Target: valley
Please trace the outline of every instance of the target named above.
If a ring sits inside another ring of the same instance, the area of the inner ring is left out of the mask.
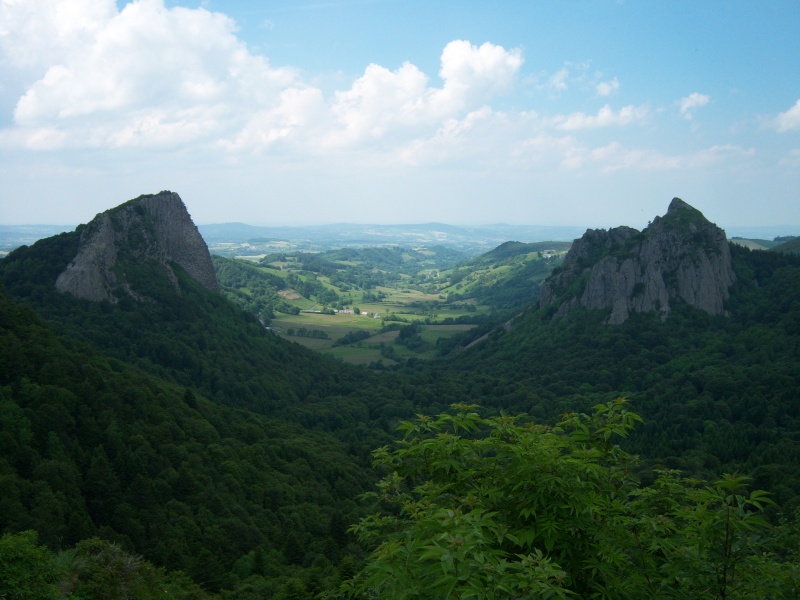
[[[252,311],[275,333],[317,351],[328,353],[348,363],[390,368],[411,358],[431,359],[451,351],[453,347],[447,340],[481,325],[501,322],[533,300],[541,283],[562,260],[570,246],[570,242],[545,242],[527,243],[509,242],[475,258],[446,247],[408,249],[395,247],[351,248],[314,253],[300,252],[271,254],[255,259],[214,257],[216,273],[225,293],[231,300]]]
[[[164,192],[127,201],[73,231],[43,238],[0,259],[0,565],[0,593],[25,591],[21,598],[165,597],[212,599],[409,597],[497,596],[501,588],[521,597],[593,597],[610,588],[615,598],[789,598],[800,585],[800,476],[800,258],[790,251],[753,249],[730,242],[700,211],[677,199],[645,229],[590,230],[575,241],[501,242],[479,253],[437,244],[324,247],[225,255],[210,253],[177,193]]]

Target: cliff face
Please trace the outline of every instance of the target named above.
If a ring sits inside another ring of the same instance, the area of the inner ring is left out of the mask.
[[[559,272],[552,275],[543,286],[540,297],[540,307],[556,305],[555,318],[562,317],[575,308],[611,309],[608,324],[621,324],[634,312],[656,312],[665,320],[669,315],[671,302],[678,298],[713,315],[722,314],[734,277],[728,243],[724,231],[705,219],[701,212],[675,197],[664,217],[657,217],[642,233],[626,226],[607,230],[590,230],[574,243]]]
[[[83,230],[77,255],[56,280],[56,289],[88,300],[116,302],[123,292],[141,301],[144,297],[130,279],[127,272],[155,266],[157,272],[165,274],[179,293],[178,281],[172,265],[177,264],[204,287],[215,292],[219,290],[209,252],[180,197],[176,193],[162,192],[156,195],[142,196],[96,216]]]

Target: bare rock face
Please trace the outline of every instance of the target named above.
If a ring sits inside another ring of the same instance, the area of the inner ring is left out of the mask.
[[[219,288],[207,247],[178,194],[164,191],[156,195],[142,196],[96,216],[83,230],[77,255],[56,280],[56,289],[88,300],[116,302],[123,292],[140,301],[145,298],[129,280],[128,271],[154,267],[168,278],[179,294],[178,280],[173,265],[179,265],[194,279],[209,290],[217,292]]]
[[[560,270],[552,275],[543,285],[540,296],[540,307],[557,306],[553,317],[558,318],[579,307],[610,310],[609,324],[621,324],[633,313],[657,312],[664,320],[669,316],[671,302],[678,299],[714,315],[722,314],[735,276],[732,270],[730,252],[724,231],[706,220],[702,213],[676,197],[664,217],[657,217],[642,233],[626,226],[607,230],[588,230],[583,237],[575,241]]]

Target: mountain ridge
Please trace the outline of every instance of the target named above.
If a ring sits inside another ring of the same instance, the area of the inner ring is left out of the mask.
[[[574,242],[560,270],[552,275],[542,287],[539,304],[541,308],[551,307],[554,318],[560,318],[579,307],[597,310],[611,310],[605,323],[617,325],[627,320],[632,313],[657,312],[664,321],[671,312],[671,302],[681,300],[712,315],[723,314],[730,287],[735,280],[727,238],[724,231],[706,219],[701,212],[678,198],[673,198],[665,215],[656,219],[642,231],[623,226],[607,230],[587,230],[584,236]]]
[[[158,264],[175,289],[180,291],[172,264],[177,264],[206,289],[217,293],[219,289],[208,249],[179,195],[166,190],[154,195],[143,195],[97,215],[90,223],[80,228],[80,242],[77,254],[56,280],[56,290],[93,301],[107,300],[115,304],[124,293],[139,301],[146,298],[131,280],[127,272],[144,262]]]

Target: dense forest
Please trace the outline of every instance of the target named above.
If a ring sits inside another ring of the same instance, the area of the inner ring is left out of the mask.
[[[408,361],[395,370],[372,370],[348,365],[275,336],[257,318],[278,307],[231,303],[231,291],[213,295],[176,266],[179,294],[165,277],[143,266],[131,276],[153,302],[94,303],[55,292],[54,281],[77,251],[79,230],[20,248],[0,262],[0,479],[0,594],[10,598],[150,598],[164,590],[173,598],[454,597],[796,597],[800,450],[800,257],[731,246],[736,280],[723,317],[677,304],[668,320],[640,313],[619,326],[605,326],[602,311],[578,311],[559,321],[530,304],[505,326],[486,325],[443,347],[451,352],[437,361]],[[323,274],[333,264],[366,260],[364,250],[323,259],[294,255],[306,272]],[[533,267],[520,264],[518,279],[499,291],[515,305]],[[486,260],[507,260],[539,249],[507,246]],[[241,276],[234,264],[220,263],[228,279]],[[478,261],[457,267],[462,273],[488,267]],[[387,271],[397,253],[377,252]],[[276,277],[270,284],[278,291],[287,281]]]
[[[645,421],[624,445],[629,450],[657,460],[658,464],[711,478],[723,468],[749,474],[784,502],[798,498],[800,482],[794,475],[800,462],[798,447],[800,365],[800,262],[795,256],[731,246],[737,279],[728,304],[729,315],[714,317],[680,303],[665,323],[652,314],[638,314],[620,326],[605,326],[603,311],[582,311],[560,321],[551,321],[546,310],[532,309],[505,328],[498,328],[480,347],[429,369],[418,368],[417,381],[429,381],[438,391],[456,403],[460,397],[480,398],[482,405],[515,413],[525,413],[549,423],[565,412],[583,410],[621,395],[628,398]]]

